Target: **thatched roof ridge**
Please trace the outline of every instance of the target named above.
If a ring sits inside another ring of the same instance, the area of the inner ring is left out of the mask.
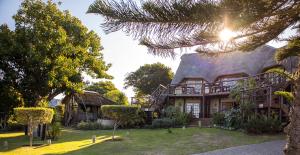
[[[248,52],[244,52],[240,51],[218,55],[219,56],[206,56],[202,54],[196,53],[186,54],[181,57],[181,61],[176,73],[171,83],[172,84],[176,84],[180,83],[183,79],[188,78],[202,78],[209,82],[213,82],[219,77],[228,75],[243,74],[250,76],[253,76],[260,73],[267,68],[278,65],[282,65],[286,69],[291,68],[290,62],[292,61],[288,60],[278,63],[274,59],[276,48],[272,47],[273,46],[264,45],[252,51]]]

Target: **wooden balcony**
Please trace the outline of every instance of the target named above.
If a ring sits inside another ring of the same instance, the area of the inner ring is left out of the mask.
[[[237,82],[241,84],[243,88],[243,92],[252,89],[261,89],[269,87],[280,87],[284,86],[281,84],[287,83],[287,79],[281,75],[280,75],[276,73],[263,73],[255,76],[242,78],[241,79],[233,80],[227,80],[219,81],[212,83],[203,83],[193,84],[193,86],[190,84],[168,85],[166,93],[170,96],[201,96],[206,95],[204,96],[219,95],[228,95],[232,89],[236,86]],[[247,88],[250,78],[255,84],[254,88]]]

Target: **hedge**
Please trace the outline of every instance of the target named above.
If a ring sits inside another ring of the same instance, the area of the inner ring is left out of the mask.
[[[53,109],[47,108],[39,108],[32,107],[28,108],[14,108],[14,113],[16,117],[17,122],[24,125],[27,125],[29,120],[31,119],[33,120],[35,124],[50,123],[51,123],[53,116],[54,112]]]
[[[103,116],[116,121],[122,126],[130,126],[139,124],[144,122],[144,113],[140,108],[136,106],[120,105],[103,105],[101,108],[101,109]]]

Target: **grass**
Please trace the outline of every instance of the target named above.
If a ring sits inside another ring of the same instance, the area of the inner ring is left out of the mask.
[[[284,135],[258,135],[260,136],[249,135],[236,131],[230,131],[212,128],[186,128],[185,130],[178,128],[172,129],[172,133],[168,133],[167,129],[157,129],[153,130],[149,129],[138,129],[118,130],[117,135],[123,140],[119,141],[111,141],[111,131],[107,130],[82,131],[71,129],[64,129],[61,138],[56,141],[52,141],[52,145],[48,146],[48,145],[33,147],[32,148],[23,146],[29,142],[27,137],[21,132],[0,134],[0,154],[18,155],[27,154],[33,155],[42,154],[48,155],[57,154],[87,154],[91,155],[95,154],[108,155],[114,154],[127,155],[143,154],[147,155],[152,154],[165,154],[169,155],[176,154],[188,154],[204,152],[224,148],[241,145],[259,143],[274,140],[284,139]],[[3,146],[4,141],[8,141],[9,145],[9,149],[4,149]],[[96,144],[93,144],[91,139],[93,135],[97,136]],[[41,141],[35,140],[35,143],[44,143]]]

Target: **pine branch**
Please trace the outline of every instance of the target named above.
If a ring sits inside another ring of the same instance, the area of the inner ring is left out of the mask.
[[[88,8],[88,13],[94,13],[102,15],[105,17],[105,21],[102,25],[106,33],[114,32],[119,30],[123,30],[127,33],[132,35],[136,38],[151,37],[149,36],[155,35],[161,37],[169,37],[175,35],[182,36],[180,35],[185,35],[203,28],[206,22],[207,23],[215,20],[219,17],[217,11],[218,10],[214,3],[210,1],[202,1],[180,0],[159,0],[143,2],[139,5],[133,1],[126,1],[121,0],[119,3],[114,0],[97,0]]]

